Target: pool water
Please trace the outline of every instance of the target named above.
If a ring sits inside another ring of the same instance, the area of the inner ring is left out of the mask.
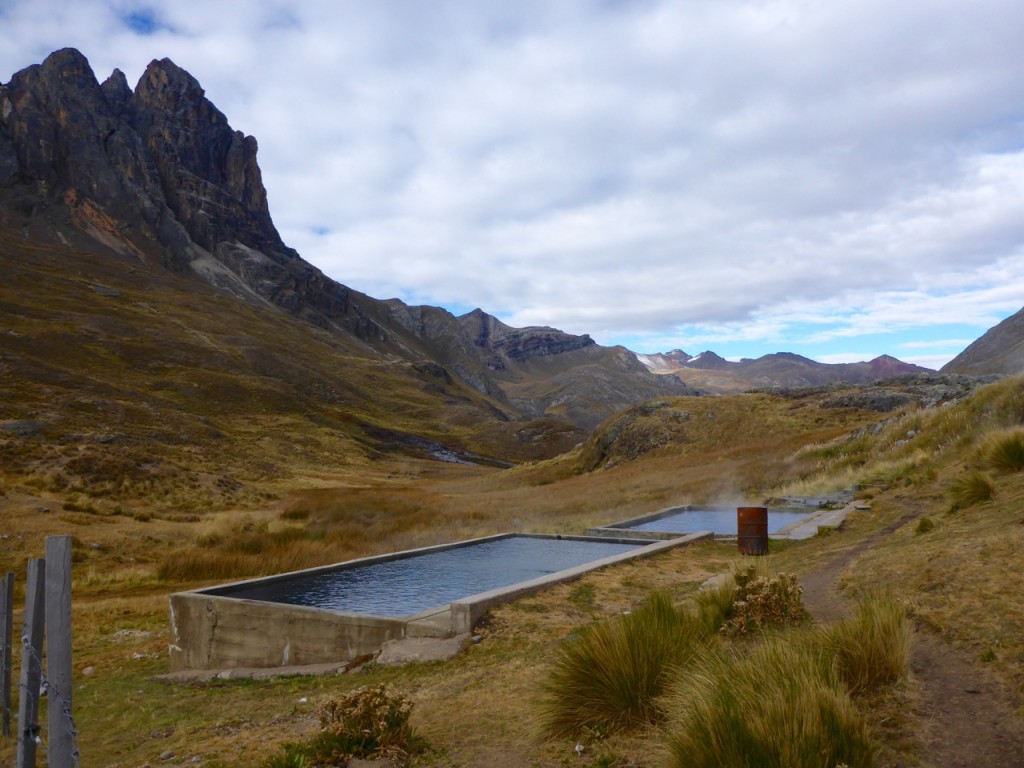
[[[627,530],[675,533],[690,533],[700,531],[711,531],[720,535],[738,535],[737,512],[735,508],[691,509],[640,524],[628,526]],[[768,509],[767,529],[769,534],[773,533],[808,516],[808,511],[774,510]]]
[[[237,598],[275,602],[391,617],[412,615],[468,596],[528,580],[638,548],[644,545],[601,541],[513,536],[393,560],[262,584],[243,585],[216,590],[217,594]]]

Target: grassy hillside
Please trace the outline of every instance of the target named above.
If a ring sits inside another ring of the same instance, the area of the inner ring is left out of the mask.
[[[1024,543],[1024,474],[994,456],[1009,452],[1024,418],[1024,381],[1014,378],[986,387],[960,404],[887,413],[827,408],[824,397],[743,396],[706,400],[670,399],[633,410],[612,439],[613,419],[588,443],[569,455],[508,469],[441,464],[413,457],[317,464],[288,487],[276,485],[276,497],[240,510],[225,503],[174,516],[163,503],[137,503],[134,516],[110,515],[84,498],[9,478],[1,502],[7,538],[0,542],[4,570],[41,552],[44,534],[75,534],[75,634],[76,702],[83,754],[96,764],[137,765],[171,751],[182,762],[197,754],[206,765],[257,765],[272,744],[304,737],[315,729],[315,701],[378,681],[408,694],[416,704],[412,723],[432,747],[422,765],[658,765],[662,753],[658,733],[635,732],[589,741],[583,758],[573,752],[575,740],[544,740],[537,731],[539,694],[568,634],[634,607],[657,588],[683,601],[706,577],[729,570],[737,559],[733,546],[712,543],[604,571],[495,610],[482,630],[484,641],[452,661],[323,678],[191,685],[152,682],[149,677],[166,669],[166,598],[171,591],[241,575],[505,530],[571,531],[676,504],[738,494],[754,499],[777,493],[816,492],[861,482],[872,509],[855,514],[841,533],[773,548],[773,567],[800,574],[902,522],[847,566],[841,582],[850,594],[884,583],[906,605],[919,628],[965,650],[1013,691],[1024,684],[1024,613],[1017,598],[1024,585],[1015,557]],[[868,718],[885,764],[920,765],[918,733],[927,714],[913,711],[913,677],[887,702],[861,703],[881,708]],[[990,499],[965,497],[963,479],[978,474],[991,481]],[[666,440],[655,419],[678,427]],[[2,743],[0,759],[7,759],[11,745]]]
[[[579,441],[581,432],[551,419],[523,419],[508,407],[484,397],[434,367],[386,359],[362,347],[352,336],[308,325],[256,300],[241,301],[185,276],[176,276],[132,258],[112,259],[109,253],[22,237],[22,233],[0,225],[0,245],[4,277],[0,284],[0,378],[5,396],[0,401],[0,480],[62,495],[80,493],[99,506],[156,506],[179,512],[257,504],[278,493],[278,483],[324,467],[362,471],[369,462],[390,454],[427,456],[444,448],[512,461],[555,454]]]

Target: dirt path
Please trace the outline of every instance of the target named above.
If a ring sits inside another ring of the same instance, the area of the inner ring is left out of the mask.
[[[1021,768],[1024,764],[1024,719],[1018,713],[1014,697],[975,660],[965,653],[950,646],[939,636],[918,630],[913,634],[910,666],[913,679],[912,721],[920,725],[920,765],[929,768]],[[917,518],[918,514],[909,514],[837,556],[820,568],[801,578],[805,603],[815,621],[826,623],[842,617],[848,609],[848,599],[838,591],[837,582],[842,572],[865,551],[897,529]]]

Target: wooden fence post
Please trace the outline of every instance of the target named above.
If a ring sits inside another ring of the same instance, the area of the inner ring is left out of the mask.
[[[14,572],[8,572],[0,582],[0,709],[2,709],[2,735],[8,738],[11,734],[11,708],[12,700],[11,695],[12,661],[14,580]]]
[[[28,564],[25,602],[24,625],[21,653],[22,665],[19,683],[19,699],[17,755],[16,768],[34,768],[36,763],[36,739],[39,734],[38,714],[42,664],[43,627],[45,604],[45,561],[41,559],[31,559]]]
[[[46,538],[46,591],[45,600],[46,658],[48,689],[48,767],[53,768],[74,768],[77,763],[77,735],[72,714],[71,559],[72,541],[70,536],[51,536]]]

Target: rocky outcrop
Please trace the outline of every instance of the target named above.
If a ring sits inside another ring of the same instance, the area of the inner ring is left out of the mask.
[[[283,244],[271,220],[266,194],[257,160],[257,139],[231,129],[226,118],[205,96],[205,92],[194,78],[168,59],[150,62],[131,97],[129,111],[131,124],[153,161],[167,203],[194,242],[213,253],[220,243],[236,241],[279,262],[298,259],[297,253]]]
[[[259,298],[321,326],[336,325],[373,344],[387,344],[388,333],[354,302],[351,290],[328,278],[283,243],[272,221],[258,163],[256,139],[231,129],[225,116],[208,100],[196,79],[167,59],[151,62],[133,92],[119,69],[100,85],[83,54],[66,48],[16,74],[0,91],[0,195],[25,216],[66,214],[80,230],[107,246],[140,259],[153,259],[178,272],[191,269],[212,284],[250,298]]]
[[[42,63],[18,72],[7,85],[0,87],[0,145],[7,145],[0,155],[15,158],[16,170],[0,173],[4,196],[23,214],[36,214],[64,204],[73,212],[78,205],[100,211],[119,225],[115,236],[129,253],[157,253],[164,265],[181,270],[196,256],[190,238],[166,204],[158,174],[134,129],[124,119],[123,93],[114,77],[106,90],[99,85],[86,59],[76,50],[66,49],[53,53]]]
[[[585,348],[596,344],[589,335],[576,336],[548,327],[512,328],[478,308],[457,318],[472,339],[475,346],[498,358],[491,365],[503,367],[500,358],[522,361],[532,358],[559,354]]]

